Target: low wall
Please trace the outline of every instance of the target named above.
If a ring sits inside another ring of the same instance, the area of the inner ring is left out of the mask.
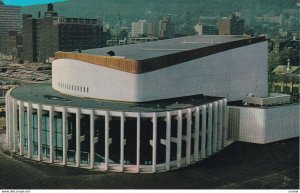
[[[229,139],[240,141],[263,144],[277,141],[300,136],[299,135],[299,104],[291,104],[287,105],[283,105],[261,108],[262,107],[235,106],[228,106],[229,110],[229,120],[228,135]]]

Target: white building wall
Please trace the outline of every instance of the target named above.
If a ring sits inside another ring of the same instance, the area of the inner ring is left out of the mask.
[[[291,138],[299,136],[299,104],[291,104],[291,105],[268,107],[266,108],[254,107],[246,107],[228,106],[229,109],[240,109],[240,116],[234,117],[240,120],[235,120],[229,117],[229,121],[234,122],[238,122],[238,127],[234,128],[228,128],[234,134],[228,137],[233,140],[262,144]],[[230,112],[228,116],[231,116]],[[235,125],[234,123],[229,125]]]
[[[139,79],[138,90],[140,101],[154,100],[152,98],[162,99],[171,96],[177,97],[198,94],[203,94],[211,96],[219,96],[228,98],[229,101],[236,100],[240,100],[249,93],[254,93],[258,96],[267,96],[267,42],[265,42],[230,50],[191,61],[148,73],[139,75]]]
[[[299,136],[299,105],[288,105],[290,106],[286,106],[271,108],[266,109],[266,115],[265,126],[266,124],[265,133],[266,131],[265,139],[265,143],[267,143],[284,139],[286,139]]]
[[[52,63],[52,87],[57,90],[65,94],[77,96],[81,97],[98,98],[103,99],[123,101],[132,101],[136,100],[137,92],[137,76],[134,74],[124,72],[108,68],[79,61],[66,59],[62,59],[56,60]],[[68,88],[68,86],[73,86],[78,86],[88,88],[88,92],[79,91],[72,89]]]
[[[212,96],[226,97],[229,101],[236,100],[240,100],[249,93],[253,93],[257,96],[263,97],[267,96],[267,41],[230,50],[176,65],[147,73],[139,74],[133,74],[91,64],[85,62],[66,59],[61,59],[53,61],[53,87],[54,89],[66,94],[111,100],[140,102],[201,94]],[[89,93],[81,93],[60,88],[58,84],[62,82],[70,84],[81,85],[89,88]]]
[[[238,140],[247,142],[264,143],[265,133],[265,111],[264,109],[246,108],[241,108],[240,111],[240,123],[239,138]]]

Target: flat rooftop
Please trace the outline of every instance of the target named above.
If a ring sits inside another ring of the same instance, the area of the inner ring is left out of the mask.
[[[108,56],[107,52],[111,51],[115,52],[116,56],[127,57],[125,58],[136,60],[143,60],[177,53],[211,46],[236,41],[245,40],[250,38],[244,36],[218,35],[197,35],[195,36],[190,36],[178,38],[163,40],[156,41],[144,43],[126,45],[110,47],[101,48],[85,50],[82,50],[82,53],[87,54],[97,55],[104,56]]]
[[[11,91],[11,96],[16,99],[25,102],[29,102],[39,104],[58,106],[73,107],[78,107],[88,109],[96,109],[113,111],[132,112],[154,112],[169,111],[183,109],[198,106],[221,99],[221,97],[214,97],[199,95],[177,98],[154,101],[148,102],[136,103],[128,102],[112,101],[95,99],[76,97],[63,94],[56,91],[52,89],[51,84],[47,83],[41,83],[37,84],[30,84],[22,86],[17,87]]]
[[[115,69],[118,70],[138,74],[145,73],[156,70],[197,59],[210,55],[216,54],[228,50],[246,46],[261,42],[266,41],[265,37],[257,37],[235,36],[228,35],[224,36],[218,35],[197,35],[195,36],[191,36],[143,43],[93,49],[86,50],[82,50],[81,53],[75,52],[57,52],[55,55],[55,59],[69,59],[78,60]],[[110,56],[107,52],[114,51],[115,56]]]

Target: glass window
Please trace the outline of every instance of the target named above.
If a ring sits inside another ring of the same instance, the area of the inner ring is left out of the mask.
[[[55,116],[54,119],[54,143],[55,159],[63,160],[62,159],[62,146],[63,142],[62,139],[63,141],[62,128],[62,118],[57,116]]]
[[[49,124],[49,117],[48,115],[44,115],[42,118],[42,122],[41,135],[42,148],[43,156],[49,157],[50,153],[50,141]]]
[[[27,120],[27,113],[28,112],[24,111],[24,125],[23,129],[24,137],[24,150],[27,151],[28,149],[28,135]]]
[[[32,137],[33,147],[33,155],[37,155],[38,153],[38,130],[37,132],[38,128],[38,118],[37,113],[33,113],[32,116],[32,130],[33,134],[32,132],[33,139]]]
[[[55,135],[54,139],[55,138],[54,142],[54,146],[61,148],[62,148],[62,118],[58,117],[55,117],[54,120],[54,135],[55,133],[54,137]]]

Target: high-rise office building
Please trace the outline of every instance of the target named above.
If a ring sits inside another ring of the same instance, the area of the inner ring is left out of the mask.
[[[43,18],[34,18],[30,15],[23,15],[23,27],[24,49],[24,59],[30,61],[46,62],[49,57],[53,57],[56,51],[71,51],[87,49],[101,47],[103,44],[103,27],[101,21],[98,19],[69,18],[58,16],[58,14],[53,11],[53,5],[49,3],[48,7],[48,11],[45,13]]]
[[[9,6],[4,4],[3,1],[0,0],[0,34],[4,34],[6,35],[11,31],[20,32],[21,30],[22,19],[21,15],[21,11],[20,7],[16,6]]]
[[[220,21],[219,26],[219,35],[240,35],[244,34],[244,30],[245,20],[240,18],[240,17],[234,14],[229,18],[224,18]]]
[[[147,20],[141,20],[137,22],[133,22],[132,25],[131,33],[131,37],[139,37],[143,35],[143,34],[147,34],[148,32],[148,25],[146,21]]]
[[[171,19],[171,16],[167,16],[162,19],[164,20],[159,21],[158,28],[158,37],[162,39],[174,38],[175,32],[175,28],[174,24]]]
[[[197,35],[217,35],[218,33],[217,27],[214,25],[210,25],[199,23],[194,26],[194,30],[199,34]]]
[[[21,16],[21,11],[20,7],[16,6],[10,6],[6,5],[0,0],[0,52],[6,54],[16,56],[18,55],[18,48],[19,50],[18,43],[20,42],[20,38],[19,33],[21,30],[22,21]]]
[[[151,36],[157,36],[158,34],[158,26],[157,22],[148,22],[148,35]]]

